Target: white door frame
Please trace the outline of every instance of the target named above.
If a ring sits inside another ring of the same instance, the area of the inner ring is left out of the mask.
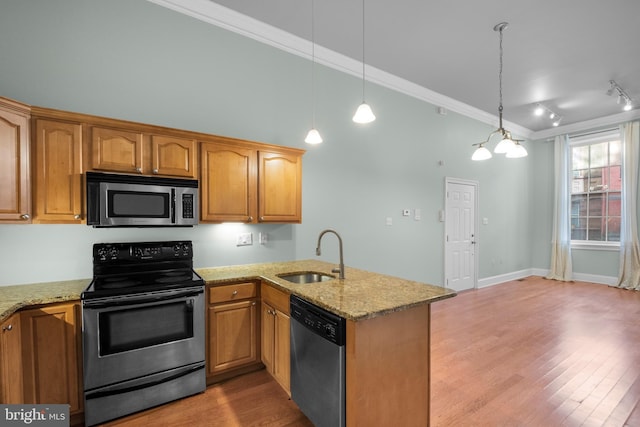
[[[473,289],[478,289],[478,283],[479,250],[480,248],[478,236],[479,218],[478,212],[479,204],[479,182],[475,180],[470,180],[452,177],[445,177],[444,202],[445,209],[443,211],[444,215],[443,240],[444,264],[443,281],[443,286],[447,287],[447,275],[449,263],[446,243],[447,245],[447,225],[446,220],[448,216],[447,207],[447,195],[449,188],[449,184],[459,184],[473,186],[475,194],[474,209],[474,228],[475,232],[474,237],[475,245],[473,265],[474,270],[473,277]]]

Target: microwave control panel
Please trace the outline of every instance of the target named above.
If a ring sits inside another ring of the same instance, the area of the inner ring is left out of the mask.
[[[183,194],[182,197],[182,214],[183,218],[190,218],[190,219],[194,218],[194,198],[193,194]]]

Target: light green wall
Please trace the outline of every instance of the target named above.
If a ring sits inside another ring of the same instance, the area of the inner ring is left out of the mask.
[[[310,62],[276,49],[141,0],[41,0],[3,2],[0,23],[0,95],[37,105],[308,149],[303,161],[303,225],[239,226],[244,230],[269,232],[270,242],[267,246],[235,247],[234,232],[217,225],[202,225],[189,230],[97,230],[84,226],[0,225],[0,284],[90,277],[90,244],[100,241],[188,238],[194,240],[197,267],[313,257],[318,233],[325,228],[336,228],[344,238],[346,265],[436,284],[443,283],[443,223],[438,221],[438,211],[444,208],[444,181],[446,176],[479,181],[479,217],[490,221],[479,229],[480,278],[531,268],[538,237],[551,231],[535,229],[538,201],[545,199],[544,190],[536,186],[535,161],[547,158],[529,143],[530,158],[511,160],[500,158],[478,163],[470,161],[471,144],[483,140],[493,127],[451,112],[445,116],[437,114],[435,106],[372,84],[367,84],[367,98],[379,120],[362,127],[349,120],[361,97],[361,82],[357,78],[317,65],[316,125],[326,142],[316,147],[302,143],[310,124]],[[336,242],[332,236],[325,236],[322,260],[337,262]],[[422,221],[401,216],[401,210],[421,208]],[[393,226],[385,226],[385,217],[393,217]]]

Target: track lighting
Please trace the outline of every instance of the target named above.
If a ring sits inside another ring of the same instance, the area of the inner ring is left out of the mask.
[[[539,116],[544,116],[548,117],[550,121],[551,120],[554,127],[559,125],[560,121],[563,118],[546,106],[540,103],[537,103],[534,109],[534,115]]]
[[[624,104],[622,108],[625,111],[630,111],[633,107],[633,103],[631,97],[613,80],[609,80],[610,86],[606,93],[608,96],[612,96],[617,93],[617,104]]]

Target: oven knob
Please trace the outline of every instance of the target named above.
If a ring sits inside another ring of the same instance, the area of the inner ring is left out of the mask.
[[[113,259],[117,258],[118,256],[118,249],[114,247],[111,247],[109,250],[109,256]]]
[[[183,252],[186,254],[190,253],[189,252],[189,245],[187,244],[183,244],[182,247]]]
[[[143,252],[142,248],[138,247],[135,247],[133,250],[133,254],[135,257],[142,258],[143,256]]]
[[[97,254],[100,259],[105,259],[107,255],[107,251],[106,248],[100,248],[97,250]]]

